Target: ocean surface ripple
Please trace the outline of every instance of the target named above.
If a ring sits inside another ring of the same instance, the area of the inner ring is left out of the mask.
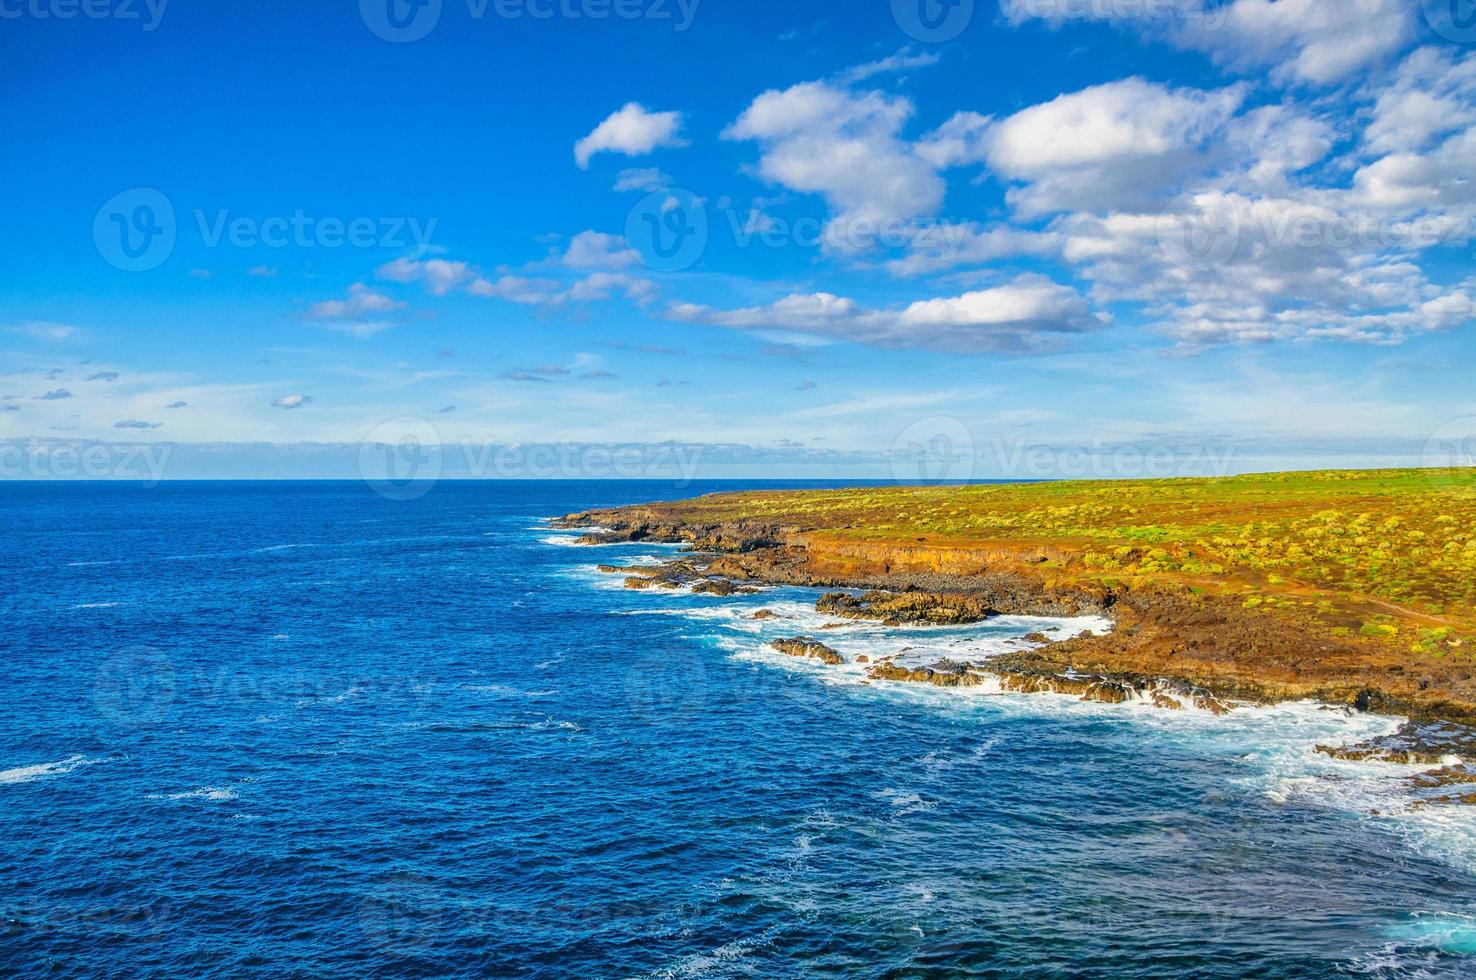
[[[810,976],[1476,977],[1476,826],[1465,812],[1408,811],[1404,766],[1333,761],[1311,748],[1388,731],[1397,721],[1297,704],[1214,715],[867,682],[861,670],[796,660],[766,650],[768,640],[825,626],[805,589],[729,598],[625,591],[595,564],[649,562],[670,550],[651,546],[573,547],[543,519],[583,508],[714,492],[719,484],[593,483],[445,483],[417,501],[388,500],[356,484],[0,485],[8,547],[0,596],[8,681],[0,717],[0,974],[127,977],[160,975],[762,977]],[[901,644],[984,656],[1051,622],[1004,620],[970,628],[900,631],[852,623],[825,636],[846,654],[894,652]],[[753,621],[764,606],[789,619]]]

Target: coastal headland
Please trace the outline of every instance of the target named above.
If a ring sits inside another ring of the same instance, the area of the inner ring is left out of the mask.
[[[998,615],[1104,616],[1114,624],[1110,632],[1050,638],[979,664],[869,665],[871,678],[956,686],[995,683],[1005,690],[1063,693],[1101,701],[1150,700],[1165,708],[1232,709],[1235,704],[1306,700],[1411,718],[1406,737],[1350,750],[1368,757],[1433,763],[1457,754],[1471,759],[1476,718],[1476,469],[1282,473],[1214,479],[1070,482],[733,493],[568,515],[559,525],[591,529],[584,542],[644,541],[687,544],[691,548],[663,566],[608,569],[636,588],[687,587],[717,595],[768,583],[851,590],[827,594],[816,608],[835,617],[901,625],[981,622]]]

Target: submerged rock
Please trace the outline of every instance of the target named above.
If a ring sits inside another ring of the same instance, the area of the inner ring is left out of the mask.
[[[761,609],[752,614],[752,619],[761,621],[779,618],[778,614],[769,609]]]

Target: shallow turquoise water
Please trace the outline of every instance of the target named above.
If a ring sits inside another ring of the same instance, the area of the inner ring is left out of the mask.
[[[0,973],[597,976],[1452,976],[1476,976],[1476,880],[1471,826],[1457,817],[1402,814],[1398,767],[1354,766],[1312,756],[1315,742],[1376,732],[1391,723],[1297,706],[1218,719],[1037,697],[988,697],[860,683],[860,677],[767,654],[746,612],[764,605],[801,613],[811,596],[794,589],[734,600],[614,590],[590,565],[651,557],[660,549],[562,547],[540,519],[581,508],[706,492],[707,484],[444,484],[417,502],[386,501],[359,485],[0,486],[7,547],[0,597],[7,678],[0,737]],[[1007,622],[908,641],[998,643],[1021,630]],[[836,636],[854,649],[893,641],[863,630]]]

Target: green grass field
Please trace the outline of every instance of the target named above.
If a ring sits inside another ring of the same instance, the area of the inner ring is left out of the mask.
[[[1199,591],[1241,595],[1247,608],[1293,609],[1313,614],[1337,634],[1359,636],[1434,656],[1470,655],[1476,627],[1476,469],[1312,472],[1158,481],[1105,481],[957,487],[908,487],[717,495],[660,507],[662,513],[699,524],[745,519],[856,541],[1049,547],[1064,556],[1051,573],[1060,580],[1177,584]]]

